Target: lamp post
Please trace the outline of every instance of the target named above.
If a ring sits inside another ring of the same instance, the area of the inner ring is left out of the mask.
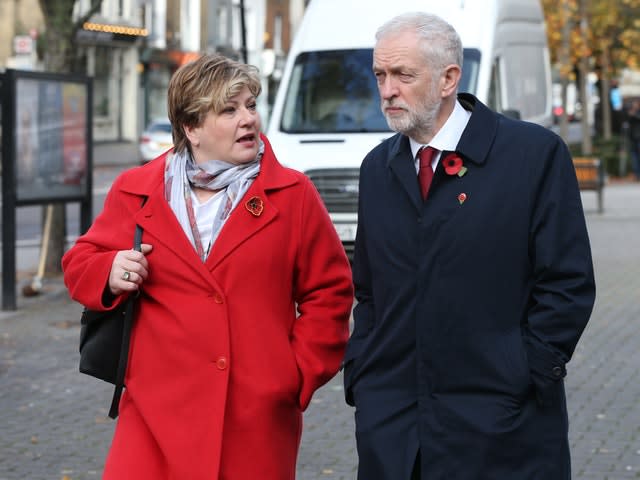
[[[241,37],[241,53],[243,62],[246,63],[248,62],[248,58],[247,43],[246,34],[245,11],[244,0],[240,0],[239,6],[240,8]]]

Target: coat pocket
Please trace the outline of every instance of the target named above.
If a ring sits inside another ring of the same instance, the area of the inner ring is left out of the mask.
[[[561,400],[563,389],[562,383],[563,379],[566,375],[566,362],[560,358],[549,349],[529,335],[525,335],[524,340],[532,380],[536,393],[536,397],[538,404],[542,407],[548,407],[555,404]]]
[[[343,378],[345,397],[346,403],[351,406],[355,406],[353,398],[353,391],[352,389],[354,381],[354,372],[355,374],[354,364],[359,355],[362,348],[362,339],[358,340],[350,339],[345,354],[341,367],[343,371]]]
[[[365,344],[373,327],[373,314],[371,310],[359,303],[354,310],[354,329],[349,339],[341,366],[343,373],[345,400],[348,405],[354,406],[353,393],[353,387],[359,367],[361,363],[361,355]]]

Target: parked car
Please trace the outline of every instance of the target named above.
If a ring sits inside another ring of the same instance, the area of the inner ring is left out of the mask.
[[[139,150],[141,163],[145,163],[155,158],[169,149],[173,146],[172,132],[172,128],[168,119],[156,119],[150,123],[146,129],[141,135],[139,141]]]

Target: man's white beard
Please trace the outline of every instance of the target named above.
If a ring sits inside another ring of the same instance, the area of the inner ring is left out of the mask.
[[[418,111],[410,109],[406,104],[394,103],[386,101],[383,102],[383,112],[389,127],[392,130],[406,135],[413,138],[420,136],[425,136],[432,137],[435,133],[437,118],[443,100],[434,94],[433,96],[436,100],[430,104],[428,99],[421,104]],[[384,110],[385,107],[391,105],[405,109],[403,115],[389,116]]]

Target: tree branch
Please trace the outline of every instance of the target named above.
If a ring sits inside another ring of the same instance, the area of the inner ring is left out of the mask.
[[[73,36],[80,29],[81,29],[85,22],[86,22],[95,14],[99,12],[102,4],[102,0],[92,0],[89,10],[84,14],[73,24],[72,28]]]

